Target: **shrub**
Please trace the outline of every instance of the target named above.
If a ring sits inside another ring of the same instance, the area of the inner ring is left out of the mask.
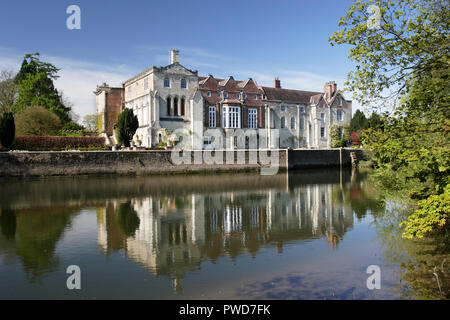
[[[409,216],[407,220],[401,223],[402,226],[405,226],[405,230],[403,234],[403,237],[411,239],[416,238],[421,238],[433,231],[444,230],[449,227],[448,222],[450,214],[450,185],[447,185],[443,194],[437,195],[432,195],[425,199],[418,202],[419,209]]]
[[[14,117],[12,113],[10,112],[5,112],[0,119],[0,142],[2,146],[6,148],[10,148],[12,146],[15,136],[15,128]]]
[[[119,115],[115,130],[117,131],[117,136],[120,144],[124,144],[125,147],[129,147],[132,139],[139,125],[137,117],[134,114],[132,109],[125,108]]]
[[[336,124],[332,124],[330,131],[331,145],[332,148],[342,148],[347,146],[348,140],[348,125],[340,126]],[[341,129],[342,131],[341,133],[340,131]],[[342,136],[341,135],[342,132]]]
[[[61,121],[57,115],[40,106],[27,107],[22,113],[21,113],[16,116],[16,131],[17,135],[24,136],[49,136],[56,135],[62,126]]]
[[[18,150],[41,151],[50,150],[55,151],[59,150],[76,149],[92,150],[95,149],[104,149],[105,145],[105,137],[75,137],[53,136],[20,136],[15,139],[14,148]]]

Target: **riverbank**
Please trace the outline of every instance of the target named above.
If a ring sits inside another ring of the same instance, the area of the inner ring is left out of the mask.
[[[7,177],[20,176],[24,177],[29,176],[78,175],[95,174],[134,174],[138,175],[153,174],[164,174],[204,172],[234,172],[257,171],[267,169],[269,174],[293,169],[342,167],[351,166],[351,152],[355,152],[356,158],[360,160],[364,158],[362,150],[348,149],[325,149],[317,150],[302,149],[294,150],[224,151],[220,158],[220,151],[212,152],[212,157],[223,161],[208,161],[209,152],[196,151],[192,152],[180,163],[173,158],[172,151],[125,151],[39,152],[0,152],[0,176]]]

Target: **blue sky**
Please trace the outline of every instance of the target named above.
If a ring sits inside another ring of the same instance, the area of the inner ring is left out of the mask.
[[[130,77],[154,65],[167,65],[170,49],[180,49],[180,63],[189,68],[198,70],[201,75],[212,74],[217,77],[233,76],[237,79],[254,78],[260,85],[271,85],[274,77],[279,76],[283,87],[305,90],[321,90],[326,81],[335,80],[341,88],[348,72],[353,68],[353,63],[348,60],[348,47],[332,47],[327,40],[337,28],[338,21],[352,4],[351,0],[272,0],[210,1],[202,0],[178,1],[140,0],[119,1],[111,0],[54,1],[6,0],[1,2],[0,19],[0,69],[18,70],[25,53],[40,52],[44,60],[52,62],[61,69],[56,85],[74,104],[74,111],[81,116],[95,112],[95,98],[92,92],[98,84],[105,82],[117,86]],[[67,6],[77,4],[81,9],[81,30],[70,30],[66,28]],[[346,98],[351,98],[351,93],[346,93]]]

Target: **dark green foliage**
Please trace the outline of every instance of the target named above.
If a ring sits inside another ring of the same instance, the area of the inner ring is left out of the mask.
[[[376,1],[358,0],[351,7],[339,23],[340,30],[336,31],[330,39],[332,44],[350,44],[350,59],[356,62],[356,69],[348,74],[346,89],[357,93],[356,97],[360,103],[365,104],[372,102],[390,108],[389,112],[380,119],[378,115],[372,115],[368,121],[373,128],[366,129],[362,115],[356,115],[351,127],[351,131],[362,127],[362,139],[364,146],[370,150],[377,167],[376,174],[381,184],[391,190],[400,190],[414,199],[423,199],[417,203],[418,209],[404,225],[406,229],[404,237],[420,237],[444,226],[448,226],[448,192],[450,180],[450,97],[449,72],[450,34],[448,1],[420,0],[380,0]],[[368,12],[371,4],[376,4],[380,12],[379,24],[375,28],[370,25]]]
[[[10,112],[5,112],[0,119],[0,144],[6,148],[10,148],[12,146],[15,136],[15,128],[14,117],[12,113]]]
[[[4,209],[1,211],[0,220],[0,226],[2,234],[4,235],[6,239],[14,239],[16,232],[16,218],[15,211],[13,210]]]
[[[126,236],[130,237],[134,236],[134,235],[140,224],[140,220],[136,212],[133,208],[130,201],[121,204],[118,208],[117,215],[118,223],[122,231]]]
[[[16,113],[20,113],[25,109],[31,106],[39,105],[56,114],[64,124],[70,121],[69,113],[71,109],[69,106],[65,106],[60,95],[52,82],[58,78],[57,73],[59,70],[53,65],[39,60],[39,53],[35,53],[26,55],[23,62],[22,67],[15,79],[18,87],[18,97],[14,104],[13,108]]]
[[[73,121],[72,121],[65,123],[61,129],[63,131],[81,131],[85,129],[83,126]]]
[[[118,139],[120,144],[122,144],[126,147],[130,147],[130,143],[139,125],[138,121],[137,116],[135,116],[132,109],[125,108],[119,116],[117,121],[116,128]]]
[[[350,122],[349,129],[349,131],[350,133],[359,131],[360,130],[367,129],[368,127],[368,121],[366,117],[362,111],[358,110],[356,110],[356,111],[352,118]]]
[[[369,118],[368,121],[368,127],[373,128],[382,128],[383,126],[383,121],[381,117],[378,113],[374,112],[373,112]]]

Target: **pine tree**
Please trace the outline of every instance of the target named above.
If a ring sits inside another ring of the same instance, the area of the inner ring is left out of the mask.
[[[368,121],[364,114],[364,113],[359,110],[356,110],[356,111],[350,122],[349,129],[349,131],[350,133],[365,129],[368,127]]]
[[[0,119],[0,142],[2,146],[6,148],[10,148],[12,145],[14,141],[15,135],[15,126],[13,113],[9,112],[5,112]]]
[[[118,120],[116,125],[116,129],[118,138],[118,142],[126,147],[130,147],[130,143],[139,125],[138,121],[137,116],[135,116],[132,109],[125,108],[119,115]]]
[[[16,113],[20,113],[26,108],[32,106],[41,106],[54,113],[58,116],[63,124],[70,121],[69,113],[71,109],[70,107],[63,104],[61,96],[55,87],[53,81],[58,78],[57,73],[60,70],[50,63],[43,62],[39,58],[39,53],[33,53],[25,56],[21,69],[17,75],[15,80],[19,87],[18,98],[14,105],[14,109]]]

